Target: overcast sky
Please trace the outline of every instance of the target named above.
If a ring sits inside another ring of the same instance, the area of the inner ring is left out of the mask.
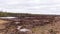
[[[7,12],[11,12],[20,13],[18,12],[23,13],[27,13],[40,14],[60,14],[60,0],[0,0],[0,10],[7,11]]]

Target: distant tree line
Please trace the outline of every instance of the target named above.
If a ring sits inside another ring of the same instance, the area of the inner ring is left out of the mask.
[[[19,13],[12,13],[4,12],[0,12],[0,17],[6,17],[10,16],[15,17],[19,17],[30,16],[31,14]]]

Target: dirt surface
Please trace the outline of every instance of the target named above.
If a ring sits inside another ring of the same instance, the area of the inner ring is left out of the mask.
[[[47,16],[49,17],[45,16],[46,17],[43,16],[39,17],[33,16],[35,17],[28,17],[20,18],[22,19],[18,22],[21,22],[17,24],[16,25],[14,21],[11,22],[6,20],[0,20],[0,34],[60,34],[60,17],[55,17]],[[21,29],[25,28],[30,30],[32,31],[25,32],[21,32],[18,30],[17,29],[18,26],[22,26]]]

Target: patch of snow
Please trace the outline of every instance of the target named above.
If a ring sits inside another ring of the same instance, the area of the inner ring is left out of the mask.
[[[17,17],[0,17],[1,18],[6,19],[10,19],[15,18]]]
[[[21,29],[19,29],[23,26],[18,26],[17,29],[18,30],[22,32],[27,32],[32,30],[30,30],[25,28]]]
[[[20,28],[23,26],[18,26],[17,29],[20,30]]]
[[[15,22],[15,24],[19,24],[21,22]]]
[[[25,32],[31,31],[31,30],[23,28],[24,29],[21,29],[18,31]]]

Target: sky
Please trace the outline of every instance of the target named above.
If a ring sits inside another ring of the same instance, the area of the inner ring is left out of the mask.
[[[0,11],[7,12],[22,13],[26,13],[39,14],[55,14],[60,15],[60,0],[0,0]]]

